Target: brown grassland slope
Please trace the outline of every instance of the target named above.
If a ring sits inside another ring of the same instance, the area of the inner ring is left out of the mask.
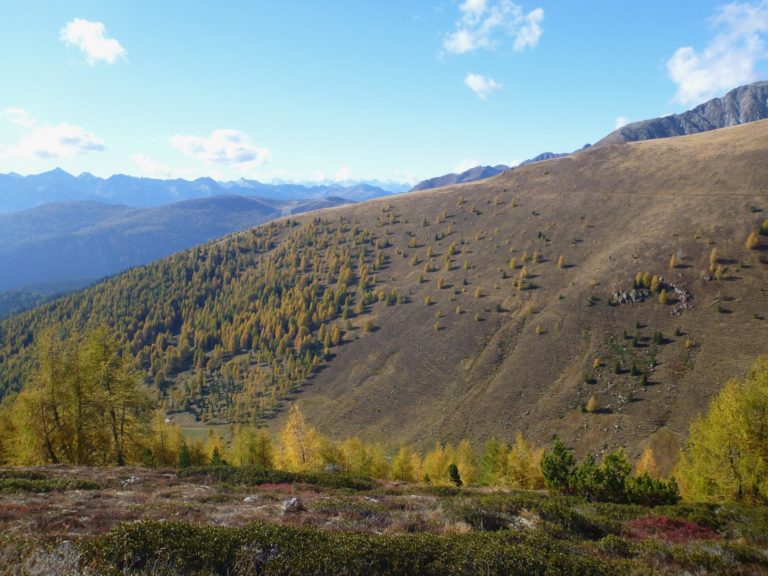
[[[341,214],[366,227],[386,227],[389,263],[376,277],[378,285],[407,295],[409,303],[388,307],[382,302],[373,307],[374,331],[364,332],[360,318],[326,369],[315,375],[300,394],[307,417],[324,432],[337,437],[359,434],[388,441],[422,444],[465,437],[479,442],[492,435],[509,438],[517,431],[544,443],[557,432],[580,452],[625,445],[633,457],[649,442],[665,465],[670,466],[690,423],[729,377],[745,372],[755,356],[768,350],[768,236],[756,251],[745,248],[746,237],[768,217],[768,120],[699,135],[611,146],[520,168],[483,182],[453,186],[324,212],[329,219]],[[655,292],[643,303],[615,304],[612,293],[631,289],[638,271],[661,276],[670,296],[664,305]],[[526,262],[525,289],[515,288],[526,254],[540,253],[540,262]],[[669,283],[693,296],[684,309]],[[593,396],[599,409],[591,413],[580,409]],[[717,277],[709,271],[713,248],[717,249]],[[517,269],[510,269],[510,258],[517,258]],[[673,270],[669,266],[672,254],[678,262]]]

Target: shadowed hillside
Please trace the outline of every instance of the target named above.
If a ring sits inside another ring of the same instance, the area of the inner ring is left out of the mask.
[[[61,321],[68,329],[104,321],[122,331],[126,348],[136,355],[171,411],[185,410],[208,422],[263,418],[279,424],[283,399],[301,398],[308,420],[333,437],[360,434],[388,442],[427,445],[439,439],[511,437],[517,430],[542,443],[558,432],[580,451],[625,445],[633,457],[649,442],[662,462],[670,464],[693,416],[699,413],[727,378],[746,370],[756,355],[768,349],[768,236],[750,251],[744,243],[768,216],[768,121],[693,136],[603,147],[507,172],[493,179],[333,209],[242,233],[128,273],[0,324],[0,376],[9,388],[22,383],[29,364],[25,350],[44,326]]]
[[[264,199],[227,194],[184,201],[152,208],[135,208],[91,202],[51,203],[29,210],[0,216],[0,291],[34,287],[46,283],[76,283],[107,276],[233,232],[245,229],[283,215],[315,210],[348,203],[345,199],[334,197],[293,201]]]

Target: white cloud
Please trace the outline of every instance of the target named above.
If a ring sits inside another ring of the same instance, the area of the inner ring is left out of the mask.
[[[8,108],[3,111],[2,115],[8,122],[22,127],[23,131],[18,143],[5,149],[7,155],[30,159],[63,158],[70,158],[92,152],[104,150],[104,142],[93,133],[80,126],[63,123],[55,125],[41,125],[24,110],[20,108]]]
[[[465,0],[460,6],[461,18],[456,22],[455,29],[446,35],[443,42],[443,48],[450,53],[461,54],[481,49],[491,49],[498,45],[501,37],[505,36],[512,39],[514,50],[521,51],[528,47],[536,47],[543,31],[541,26],[544,16],[544,10],[538,7],[526,14],[521,6],[509,0]]]
[[[140,153],[135,153],[130,156],[131,161],[140,168],[142,174],[152,178],[169,179],[175,177],[174,171],[170,168],[156,161],[148,155]]]
[[[21,156],[29,158],[68,158],[87,153],[104,150],[104,142],[94,134],[79,126],[66,124],[59,124],[54,126],[44,126],[36,128],[23,136],[16,148],[16,153]]]
[[[469,158],[464,158],[456,164],[453,168],[453,173],[461,173],[480,165],[481,163],[480,161],[475,159]]]
[[[88,64],[93,65],[100,61],[112,64],[119,58],[125,59],[125,50],[116,39],[106,37],[106,28],[102,22],[93,22],[79,18],[73,18],[60,32],[60,40],[68,45],[75,46],[85,55]]]
[[[470,73],[465,76],[464,83],[481,99],[485,99],[492,94],[502,89],[502,85],[492,78],[478,74]]]
[[[130,156],[130,160],[140,169],[141,175],[152,178],[161,179],[173,179],[180,178],[188,180],[193,180],[202,177],[209,177],[221,181],[226,180],[223,174],[214,170],[204,170],[189,167],[175,168],[165,165],[157,161],[153,158],[143,153],[135,153]]]
[[[625,126],[630,123],[630,121],[627,117],[623,116],[620,116],[615,119],[614,130],[616,130],[624,127]]]
[[[397,183],[405,184],[414,185],[422,179],[416,176],[412,171],[406,170],[395,169],[391,174],[391,180]]]
[[[342,181],[347,181],[351,179],[352,172],[348,166],[342,166],[336,171],[334,176],[334,180],[344,182]]]
[[[12,124],[28,128],[32,128],[35,124],[35,120],[30,116],[26,110],[14,107],[10,107],[3,110],[2,115],[5,120]]]
[[[203,137],[192,135],[174,135],[171,139],[171,146],[192,158],[209,163],[231,166],[251,167],[271,162],[272,156],[270,151],[266,148],[254,146],[249,136],[237,130],[231,129],[219,129],[213,131],[210,137]]]
[[[479,19],[485,12],[487,8],[486,0],[466,0],[460,7],[460,9],[468,19]]]
[[[541,26],[544,16],[544,11],[540,8],[536,8],[524,16],[521,26],[515,37],[514,48],[517,51],[522,51],[528,46],[532,47],[536,46],[543,32]]]
[[[671,79],[678,85],[674,99],[681,104],[696,104],[737,86],[755,81],[758,76],[756,64],[768,56],[763,38],[768,32],[768,0],[753,3],[732,3],[721,6],[712,20],[712,26],[717,32],[704,49],[699,51],[690,46],[680,47],[667,62],[667,70]]]

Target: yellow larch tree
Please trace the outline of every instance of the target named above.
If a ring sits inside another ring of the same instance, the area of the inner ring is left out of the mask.
[[[540,462],[544,451],[540,448],[535,448],[525,440],[522,434],[518,433],[507,455],[506,475],[503,482],[510,487],[521,489],[539,489],[544,487],[544,479],[541,471]]]
[[[675,474],[679,481],[682,495],[690,500],[706,501],[746,501],[768,504],[768,396],[768,356],[758,358],[746,378],[730,380],[710,404],[707,413],[694,421],[691,426],[687,443],[681,455]]]
[[[322,438],[315,428],[307,423],[299,404],[295,402],[290,407],[285,425],[279,434],[280,446],[280,463],[282,468],[291,471],[300,471],[319,470],[322,466],[322,459],[320,453],[322,446]]]
[[[645,473],[654,478],[660,478],[660,471],[653,451],[650,446],[646,446],[636,464],[634,472],[636,476]]]

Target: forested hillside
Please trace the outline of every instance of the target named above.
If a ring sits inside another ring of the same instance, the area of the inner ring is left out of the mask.
[[[375,271],[383,266],[385,240],[377,240],[372,231],[353,226],[343,216],[333,220],[313,218],[302,224],[290,219],[238,234],[142,268],[137,268],[90,288],[7,320],[0,328],[3,349],[0,364],[3,394],[20,388],[30,367],[29,346],[45,327],[52,326],[66,335],[105,323],[119,336],[125,352],[136,357],[168,410],[187,410],[206,420],[248,421],[263,416],[324,362],[332,347],[339,344],[344,327],[342,322],[365,311],[365,305],[377,297],[372,291]],[[385,294],[393,304],[397,295]]]

